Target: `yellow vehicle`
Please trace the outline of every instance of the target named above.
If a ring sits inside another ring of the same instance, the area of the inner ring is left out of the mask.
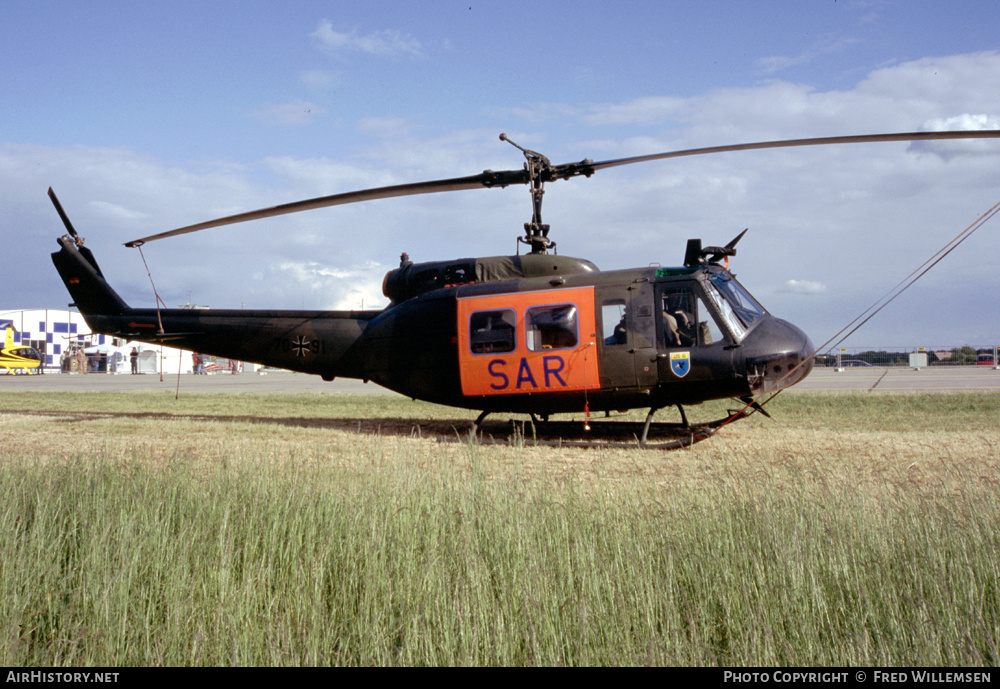
[[[8,324],[6,328],[5,344],[0,352],[0,367],[7,368],[7,374],[15,373],[20,370],[30,374],[33,370],[37,370],[41,364],[41,356],[37,350],[31,347],[14,344],[14,328]]]

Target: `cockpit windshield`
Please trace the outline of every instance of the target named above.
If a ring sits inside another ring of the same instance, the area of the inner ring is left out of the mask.
[[[764,315],[765,311],[747,291],[729,275],[715,274],[710,277],[708,284],[708,294],[713,299],[737,340],[741,340],[754,323]]]

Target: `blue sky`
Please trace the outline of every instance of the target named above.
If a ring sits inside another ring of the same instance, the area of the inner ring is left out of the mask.
[[[497,138],[500,131],[558,163],[758,140],[917,130],[932,127],[1000,128],[1000,16],[992,2],[478,2],[13,2],[0,9],[0,226],[8,247],[3,278],[4,308],[62,307],[68,299],[48,257],[62,228],[44,193],[50,184],[123,298],[138,307],[155,303],[141,258],[124,241],[226,214],[354,189],[521,167],[520,153]],[[586,257],[607,269],[680,262],[688,236],[720,245],[749,225],[733,268],[770,311],[806,328],[818,345],[1000,199],[1000,148],[996,144],[935,146],[881,144],[729,154],[630,166],[547,186],[544,211],[561,253]],[[219,307],[334,308],[378,307],[382,276],[406,250],[415,261],[512,253],[531,206],[523,188],[431,195],[314,211],[152,243],[142,249],[167,305],[191,302]],[[846,345],[992,344],[999,340],[995,255],[1000,223],[988,224]]]

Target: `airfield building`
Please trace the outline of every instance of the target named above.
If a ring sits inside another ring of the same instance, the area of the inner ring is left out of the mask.
[[[171,347],[138,342],[131,342],[92,332],[80,312],[64,309],[17,309],[0,311],[0,333],[8,327],[14,327],[14,342],[37,349],[42,356],[43,373],[80,373],[79,352],[84,351],[89,373],[130,374],[131,370],[130,353],[134,346],[139,353],[139,374],[191,373],[195,367],[192,352],[179,350]],[[233,363],[208,356],[203,363],[207,371],[231,371]],[[256,370],[249,364],[237,362],[239,370]]]

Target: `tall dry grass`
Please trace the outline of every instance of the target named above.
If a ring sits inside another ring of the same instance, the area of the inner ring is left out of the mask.
[[[997,401],[988,395],[911,399],[798,395],[781,401],[777,422],[745,422],[690,450],[671,453],[533,448],[528,441],[488,447],[463,440],[443,443],[442,409],[384,398],[185,398],[178,402],[152,396],[60,398],[45,395],[0,401],[0,434],[7,448],[0,472],[0,641],[6,665],[155,665],[450,664],[995,665],[1000,627],[997,484],[999,434],[983,415]]]

